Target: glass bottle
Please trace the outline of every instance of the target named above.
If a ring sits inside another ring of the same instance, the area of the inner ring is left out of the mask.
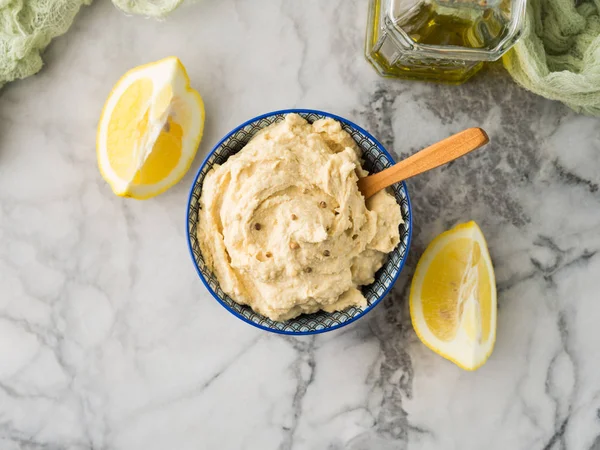
[[[370,0],[369,19],[366,42],[366,57],[382,76],[461,83],[473,76],[482,66],[484,62],[497,60],[516,43],[522,32],[525,18],[526,0]]]

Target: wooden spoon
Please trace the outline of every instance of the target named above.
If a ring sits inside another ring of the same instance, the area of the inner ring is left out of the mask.
[[[402,181],[452,161],[490,142],[489,137],[482,128],[470,128],[451,136],[422,150],[387,169],[360,179],[358,183],[358,188],[365,198],[369,198],[379,191],[398,182]]]

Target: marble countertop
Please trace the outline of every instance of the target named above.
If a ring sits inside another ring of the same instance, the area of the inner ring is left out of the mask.
[[[363,44],[367,7],[365,1],[201,1],[181,8],[163,22],[125,16],[104,0],[82,10],[70,32],[52,43],[45,55],[47,65],[40,74],[0,90],[0,450],[34,449],[281,449],[411,449],[599,450],[600,442],[600,120],[577,115],[560,104],[531,95],[516,86],[500,68],[492,68],[461,87],[381,79],[364,59]],[[235,319],[207,294],[191,263],[185,241],[185,215],[188,190],[200,161],[221,136],[247,118],[289,106],[322,109],[349,118],[372,132],[398,157],[406,157],[423,146],[469,126],[483,126],[493,139],[489,148],[408,182],[416,221],[408,265],[390,296],[366,317],[341,330],[314,337],[292,338],[266,333]],[[204,138],[192,169],[180,184],[155,199],[141,202],[114,197],[96,168],[95,131],[101,107],[113,84],[128,68],[172,54],[180,56],[206,103],[207,118]],[[408,285],[417,260],[432,237],[456,223],[476,219],[487,236],[496,269],[499,294],[498,336],[495,351],[485,366],[474,373],[465,372],[425,348],[412,330],[407,307]]]

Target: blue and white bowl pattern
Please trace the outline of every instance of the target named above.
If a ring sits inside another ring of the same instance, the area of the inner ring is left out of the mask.
[[[277,322],[256,313],[248,306],[238,304],[223,292],[215,276],[206,265],[200,249],[197,237],[198,217],[203,180],[214,164],[222,164],[232,155],[241,150],[258,131],[283,119],[286,114],[297,113],[311,123],[319,119],[330,117],[340,122],[343,129],[350,134],[362,150],[364,162],[363,167],[371,173],[378,172],[394,164],[393,158],[374,137],[361,128],[347,120],[325,112],[310,110],[285,110],[262,115],[247,122],[232,131],[219,142],[209,154],[201,166],[193,183],[188,202],[187,224],[188,246],[199,276],[212,295],[230,312],[246,322],[259,328],[277,333],[298,335],[319,333],[339,328],[352,322],[363,316],[375,306],[390,290],[400,274],[406,260],[410,243],[412,227],[412,215],[410,201],[405,183],[396,184],[391,188],[400,206],[404,223],[400,225],[400,243],[389,255],[388,260],[377,273],[375,282],[361,289],[367,300],[367,307],[351,307],[342,311],[330,313],[323,311],[311,314],[306,314],[284,322]]]

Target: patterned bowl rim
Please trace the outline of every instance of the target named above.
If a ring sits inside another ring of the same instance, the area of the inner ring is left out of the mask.
[[[287,335],[312,335],[332,331],[348,325],[362,318],[383,300],[394,286],[404,267],[409,253],[412,236],[412,207],[406,183],[402,182],[403,189],[406,196],[408,210],[406,250],[398,265],[398,271],[384,292],[364,310],[359,314],[346,321],[336,325],[316,330],[302,331],[292,331],[280,330],[259,324],[248,319],[231,308],[218,295],[211,287],[200,269],[194,255],[190,233],[190,215],[194,190],[202,171],[213,154],[232,136],[247,126],[266,118],[273,116],[293,113],[302,114],[313,114],[331,118],[345,124],[351,128],[357,130],[373,142],[391,164],[395,163],[394,158],[373,135],[351,121],[331,113],[310,109],[286,109],[274,111],[257,116],[246,121],[229,132],[214,146],[204,159],[195,176],[190,189],[186,212],[186,236],[189,253],[197,273],[209,293],[217,300],[220,305],[237,318],[257,328],[278,334]]]

